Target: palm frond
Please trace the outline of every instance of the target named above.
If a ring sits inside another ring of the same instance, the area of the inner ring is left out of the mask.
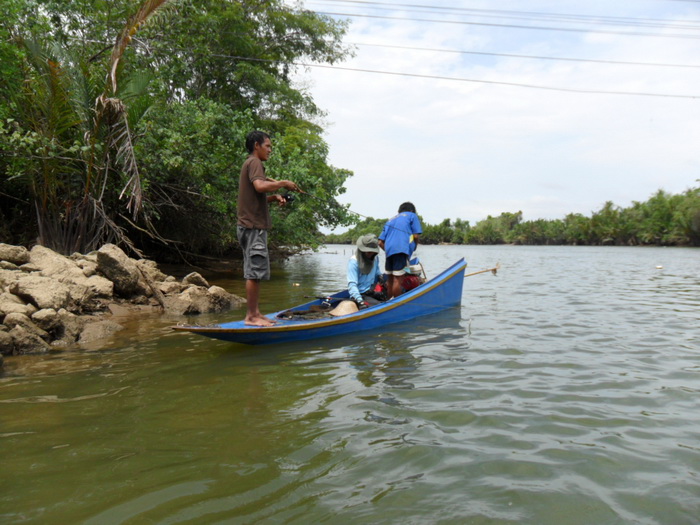
[[[162,6],[166,4],[169,0],[146,0],[137,13],[131,17],[117,39],[111,55],[108,80],[111,87],[112,93],[116,93],[118,88],[117,77],[117,69],[120,61],[124,53],[131,42],[133,37],[142,25]]]

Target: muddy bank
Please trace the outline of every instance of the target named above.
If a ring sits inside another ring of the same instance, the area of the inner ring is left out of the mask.
[[[108,244],[89,254],[76,254],[66,257],[42,246],[36,246],[30,249],[0,243],[0,367],[4,356],[45,353],[88,343],[92,344],[122,329],[119,319],[148,312],[161,312],[176,315],[222,312],[241,305],[245,300],[217,286],[211,286],[201,274],[193,272],[180,279],[165,273],[153,261],[129,258],[118,246]]]

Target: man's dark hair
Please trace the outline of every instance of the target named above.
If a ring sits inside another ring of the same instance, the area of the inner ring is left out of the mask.
[[[266,133],[258,130],[254,130],[247,135],[246,140],[246,148],[249,154],[253,152],[255,148],[255,144],[263,144],[265,140],[271,137]]]
[[[416,209],[412,202],[405,202],[400,205],[400,206],[397,213],[408,212],[416,213]]]

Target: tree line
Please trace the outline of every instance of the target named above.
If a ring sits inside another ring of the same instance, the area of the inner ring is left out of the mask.
[[[469,221],[445,219],[438,225],[427,224],[421,219],[424,231],[420,238],[421,244],[465,244],[488,245],[495,244],[550,245],[700,246],[700,187],[690,189],[680,194],[672,194],[659,190],[645,202],[633,202],[631,206],[623,208],[608,201],[597,211],[588,216],[571,213],[560,219],[547,220],[543,219],[524,221],[522,212],[505,212],[496,217],[489,216],[471,226]],[[366,218],[351,229],[343,233],[324,235],[323,242],[330,244],[353,244],[359,236],[370,233],[379,235],[387,219]]]
[[[261,129],[273,136],[274,153],[266,168],[272,178],[290,178],[329,202],[345,191],[344,184],[352,172],[330,165],[320,123],[323,115],[307,91],[292,82],[296,62],[338,63],[352,52],[342,41],[347,24],[278,0],[109,0],[3,0],[0,4],[0,242],[28,245],[38,242],[61,253],[86,252],[112,241],[136,252],[162,258],[207,254],[220,257],[236,246],[236,205],[240,167],[245,159],[245,135],[253,129]],[[277,211],[270,246],[317,247],[319,228],[353,224],[346,206],[314,206],[301,201],[298,205]]]

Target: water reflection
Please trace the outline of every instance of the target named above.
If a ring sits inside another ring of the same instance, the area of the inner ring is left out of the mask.
[[[410,380],[413,373],[419,365],[421,358],[414,355],[416,350],[435,348],[437,350],[445,343],[463,339],[465,331],[462,326],[460,308],[453,308],[436,314],[416,319],[409,322],[393,324],[378,332],[368,332],[362,344],[349,341],[344,345],[344,350],[348,355],[348,363],[358,370],[357,379],[366,387],[385,382],[388,387],[405,388],[414,388],[413,384]],[[363,338],[359,334],[353,338]]]
[[[465,279],[463,307],[369,332],[286,345],[249,347],[169,331],[172,319],[139,319],[120,333],[121,341],[96,350],[11,358],[0,382],[0,461],[9,482],[0,495],[0,520],[4,523],[265,523],[398,523],[402,522],[583,524],[592,523],[693,523],[697,522],[700,425],[697,418],[700,269],[698,250],[618,250],[559,247],[421,247],[429,275],[466,253],[474,270],[502,262],[499,274]],[[336,252],[292,260],[277,268],[264,291],[266,312],[301,303],[305,294],[322,294],[342,288],[347,254]],[[229,278],[223,285],[235,294],[242,281]],[[207,323],[243,315],[236,310]]]

